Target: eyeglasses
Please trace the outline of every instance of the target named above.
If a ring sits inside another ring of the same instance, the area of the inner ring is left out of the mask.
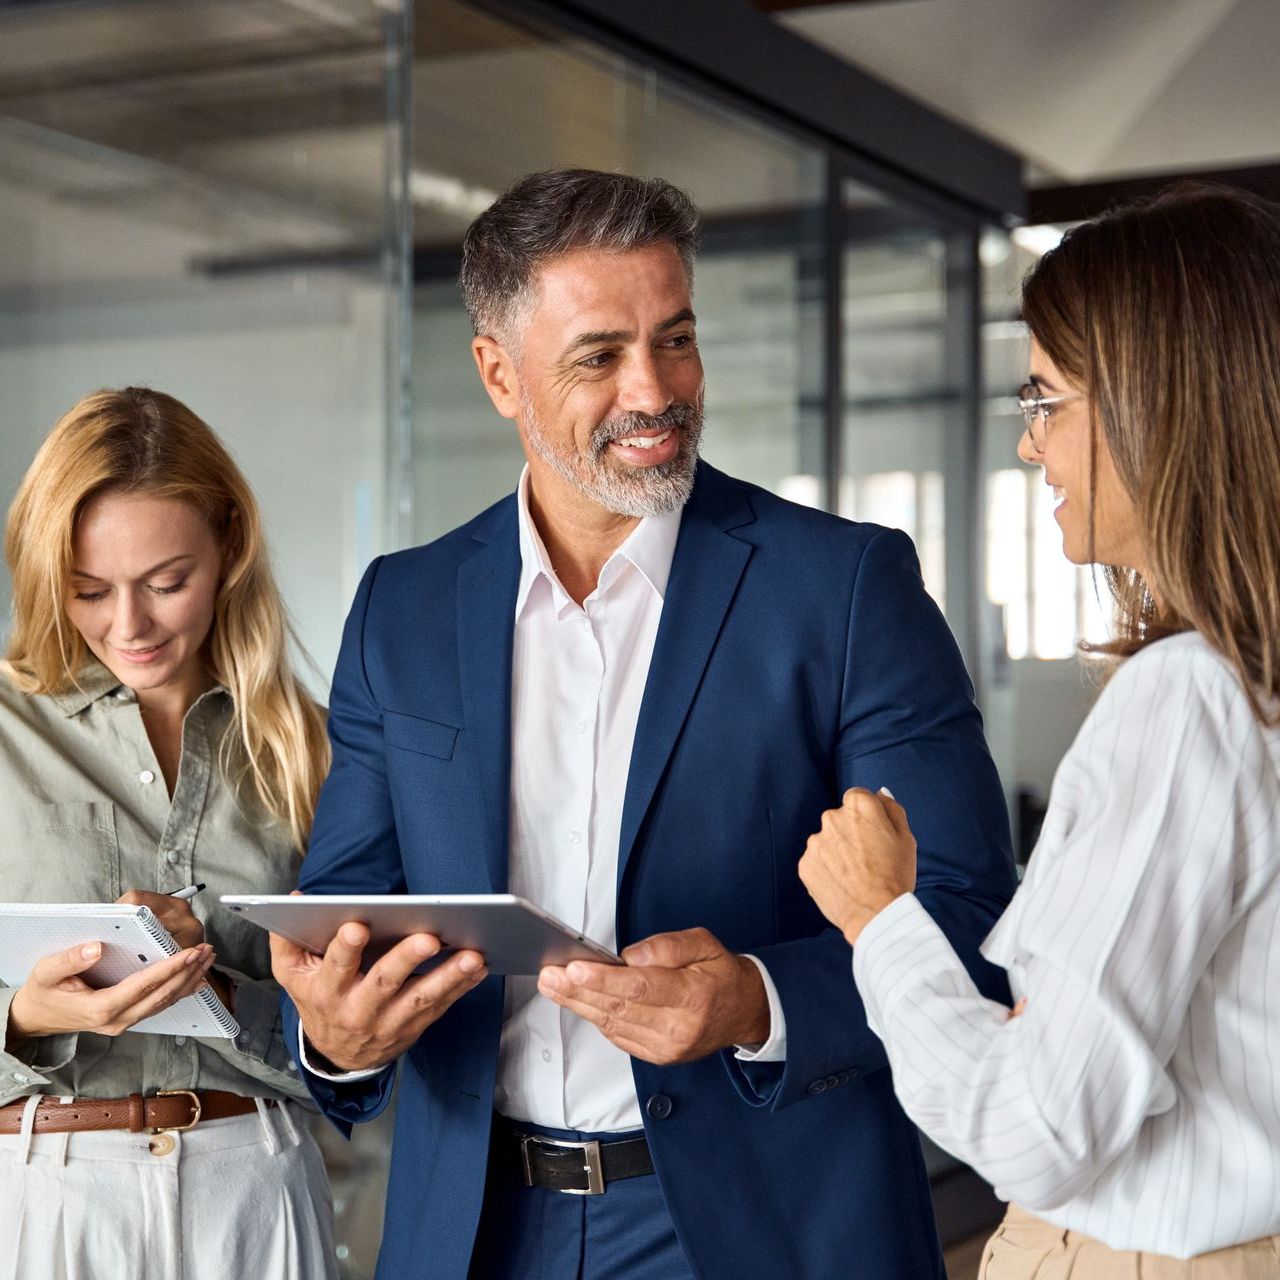
[[[1083,398],[1082,393],[1048,396],[1043,395],[1038,385],[1032,381],[1019,388],[1016,396],[1017,410],[1023,415],[1026,428],[1036,453],[1042,453],[1047,440],[1049,420],[1052,412],[1052,406]]]

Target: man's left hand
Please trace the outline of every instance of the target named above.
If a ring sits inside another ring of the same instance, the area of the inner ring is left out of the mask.
[[[693,1061],[732,1045],[760,1044],[768,1039],[770,1028],[768,999],[758,967],[748,958],[729,951],[706,929],[697,928],[652,936],[622,951],[623,966],[573,960],[567,967],[548,966],[540,972],[539,991],[554,1002],[595,1024],[610,1041],[634,1057],[659,1065]]]

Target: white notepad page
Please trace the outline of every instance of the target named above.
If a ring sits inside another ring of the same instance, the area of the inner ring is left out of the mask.
[[[44,956],[96,941],[103,944],[102,958],[81,976],[93,987],[112,985],[154,962],[177,953],[179,947],[148,907],[122,904],[56,904],[0,903],[0,981],[11,987],[22,984],[34,966]],[[240,1031],[237,1022],[212,989],[209,985],[128,1029],[133,1032],[233,1039]]]

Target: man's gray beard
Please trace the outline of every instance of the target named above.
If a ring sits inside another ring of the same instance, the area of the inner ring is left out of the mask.
[[[527,394],[521,394],[521,420],[531,448],[553,471],[581,493],[611,513],[632,517],[643,517],[677,511],[688,501],[694,484],[703,420],[701,392],[696,403],[673,405],[662,414],[627,413],[601,422],[592,432],[590,458],[562,455],[549,439]],[[678,452],[670,461],[645,468],[611,466],[606,453],[609,443],[643,430],[670,428],[678,430]]]

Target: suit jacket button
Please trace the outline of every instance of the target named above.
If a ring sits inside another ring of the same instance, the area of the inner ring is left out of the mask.
[[[825,1082],[828,1088],[834,1088],[843,1083],[837,1075],[834,1074],[827,1077]]]
[[[673,1108],[673,1103],[670,1097],[659,1092],[649,1098],[646,1105],[646,1110],[649,1117],[655,1120],[663,1120],[671,1115]]]
[[[814,1081],[807,1086],[807,1093],[812,1096],[820,1094],[826,1090],[827,1084],[825,1080],[821,1079]]]

